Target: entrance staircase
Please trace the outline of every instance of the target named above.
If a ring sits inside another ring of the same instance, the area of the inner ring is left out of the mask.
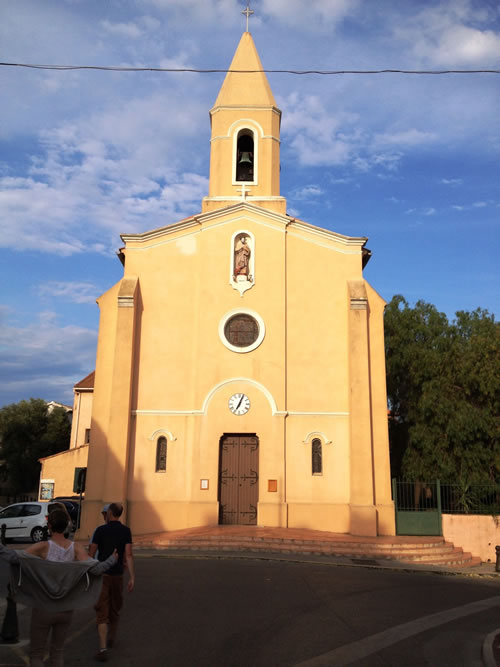
[[[464,568],[478,566],[481,561],[477,558],[439,537],[388,536],[364,537],[310,530],[289,528],[270,528],[250,526],[213,526],[187,529],[139,536],[134,536],[134,547],[159,549],[168,551],[217,552],[222,554],[232,552],[315,555],[347,558],[360,563],[368,563],[375,560],[377,564],[392,562],[411,563],[415,565],[432,565],[455,568]]]

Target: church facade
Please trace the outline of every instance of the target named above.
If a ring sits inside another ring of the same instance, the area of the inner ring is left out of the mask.
[[[391,498],[383,328],[384,301],[363,278],[363,268],[370,255],[364,237],[346,237],[287,215],[285,199],[280,195],[280,115],[250,33],[244,33],[211,113],[210,190],[198,215],[146,233],[122,235],[123,279],[99,298],[100,320],[88,455],[86,491],[80,533],[92,535],[103,502],[122,501],[133,533],[140,534],[217,524],[298,527],[362,535],[395,534],[394,509]]]

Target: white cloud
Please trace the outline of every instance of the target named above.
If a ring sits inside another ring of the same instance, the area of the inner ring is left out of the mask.
[[[173,16],[180,14],[184,16],[184,21],[187,17],[190,23],[208,25],[216,24],[231,25],[238,23],[242,26],[244,25],[243,19],[235,6],[234,0],[137,0],[139,4],[146,6],[153,7],[163,12],[167,11]],[[253,22],[260,22],[259,17],[254,17]],[[242,4],[241,9],[245,8]]]
[[[324,193],[323,189],[318,185],[312,184],[311,185],[305,186],[296,190],[291,193],[291,197],[295,200],[299,201],[302,200],[310,200],[320,196]]]
[[[143,31],[135,22],[123,23],[113,23],[104,19],[100,24],[103,29],[107,32],[129,38],[135,39],[140,37],[143,35]]]
[[[401,148],[408,147],[413,147],[428,144],[436,140],[436,135],[432,132],[425,132],[413,128],[403,131],[391,133],[375,134],[373,142],[375,146],[397,146]]]
[[[347,16],[358,10],[359,0],[309,0],[306,5],[302,0],[262,0],[260,11],[265,15],[281,21],[286,24],[306,30],[331,28],[332,24],[336,24]]]
[[[200,109],[186,106],[167,93],[155,93],[147,99],[131,99],[124,108],[110,110],[63,124],[41,133],[40,139],[45,152],[33,160],[28,176],[20,177],[9,175],[0,177],[0,215],[4,223],[0,246],[20,249],[30,249],[67,255],[89,248],[98,251],[116,246],[119,232],[140,231],[161,226],[197,212],[202,198],[208,193],[208,179],[184,168],[191,157],[191,166],[202,166],[202,156],[195,153],[188,140],[198,132]],[[169,122],[165,123],[165,108],[169,108]],[[184,143],[184,152],[178,149]]]
[[[146,32],[153,32],[158,29],[161,25],[160,21],[152,16],[141,16],[133,21],[129,21],[126,23],[114,23],[111,21],[105,20],[100,22],[101,27],[108,33],[131,39],[136,39],[143,36]]]
[[[448,185],[461,185],[463,181],[461,180],[463,179],[455,178],[448,179],[446,178],[442,178],[440,182],[443,184]]]
[[[47,281],[42,284],[38,287],[38,292],[41,297],[55,297],[75,303],[84,304],[93,304],[103,290],[101,290],[91,283],[79,282]]]
[[[34,396],[66,402],[72,402],[72,385],[94,368],[97,337],[96,332],[87,328],[70,325],[59,327],[54,313],[44,312],[38,314],[38,319],[23,327],[4,322],[0,330],[0,373],[2,380],[0,387],[0,404],[10,401],[16,401]]]
[[[423,212],[423,215],[427,216],[431,216],[436,214],[436,209],[432,207],[428,207],[430,208],[426,208]]]
[[[120,22],[116,23],[106,20],[100,22],[101,27],[108,33],[133,39],[136,39],[143,36],[146,32],[152,32],[158,29],[161,24],[158,20],[150,16],[142,16],[135,20],[126,23]]]
[[[448,0],[425,8],[402,23],[395,24],[394,32],[397,37],[412,45],[412,51],[420,60],[438,66],[456,68],[463,66],[481,66],[487,68],[489,64],[497,64],[500,53],[500,36],[495,21],[498,17],[493,8],[489,8],[485,5],[479,6],[469,0]],[[495,25],[496,32],[490,28]]]
[[[438,42],[427,46],[427,56],[436,62],[444,65],[455,66],[461,64],[485,66],[489,63],[497,61],[500,57],[500,36],[489,30],[482,31],[477,29],[461,25],[455,25],[443,32]]]
[[[392,116],[389,112],[381,121],[390,129],[382,132],[375,129],[372,124],[369,112],[366,108],[357,112],[345,110],[341,111],[329,104],[328,96],[304,95],[295,92],[279,102],[283,105],[283,121],[282,130],[287,139],[287,145],[296,156],[300,164],[306,166],[331,166],[348,165],[362,172],[366,172],[374,168],[380,168],[387,172],[396,172],[406,152],[423,147],[428,147],[439,140],[436,131],[423,130],[413,127],[397,130],[390,127]],[[399,118],[399,125],[405,122]]]

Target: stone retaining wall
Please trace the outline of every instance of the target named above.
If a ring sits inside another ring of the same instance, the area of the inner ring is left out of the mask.
[[[446,540],[452,542],[457,546],[462,547],[464,551],[471,552],[473,556],[477,556],[484,562],[496,562],[496,556],[495,547],[500,544],[500,517],[494,517],[490,515],[466,515],[442,514],[442,523],[443,535]]]

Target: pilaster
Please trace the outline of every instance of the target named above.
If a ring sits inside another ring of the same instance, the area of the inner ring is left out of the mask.
[[[350,384],[350,408],[351,500],[350,504],[351,518],[351,534],[356,535],[377,535],[377,517],[374,500],[372,437],[369,354],[369,331],[368,327],[369,307],[364,281],[348,281],[349,297],[349,362]]]

